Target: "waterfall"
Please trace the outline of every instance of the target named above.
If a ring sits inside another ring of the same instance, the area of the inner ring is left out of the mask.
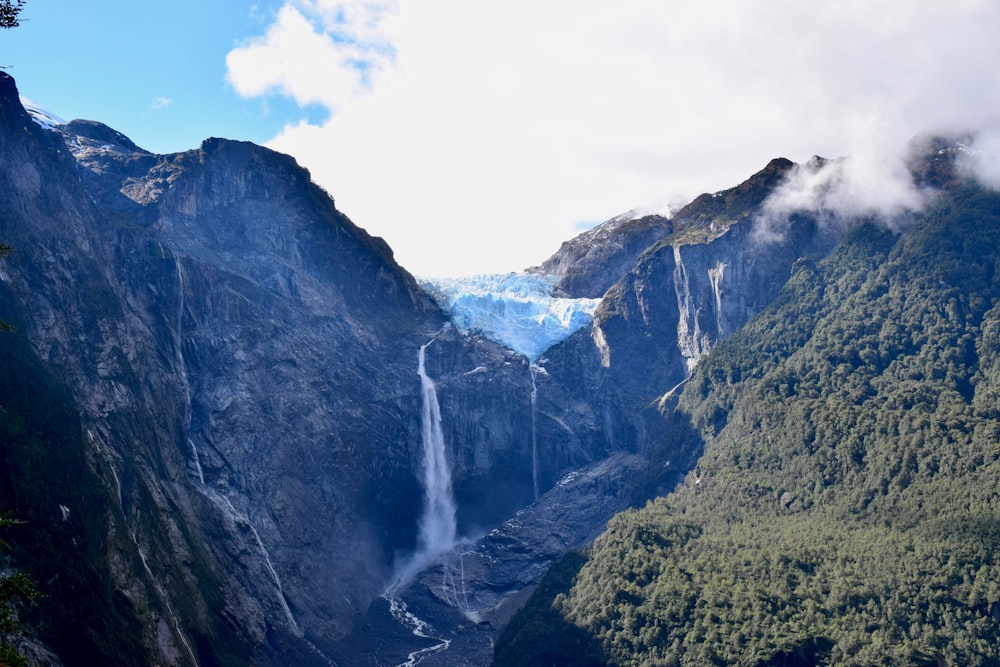
[[[285,615],[293,635],[300,638],[304,636],[304,632],[296,621],[283,591],[282,584],[270,558],[267,550],[258,532],[247,516],[240,513],[228,498],[222,495],[214,493],[210,497],[236,525],[242,525],[248,528],[256,543],[264,560],[264,564],[270,576],[275,587],[276,597]]]
[[[428,557],[443,552],[454,545],[456,538],[456,509],[452,493],[451,475],[445,451],[445,444],[441,423],[441,415],[434,381],[426,374],[425,363],[426,349],[433,340],[420,347],[418,358],[418,369],[422,390],[422,411],[421,415],[423,454],[424,511],[419,523],[418,544],[418,554]]]
[[[193,440],[189,437],[188,443],[191,450],[193,469],[196,476],[200,484],[205,485],[204,473],[200,461],[200,456],[197,448]]]
[[[715,301],[716,321],[716,340],[718,341],[724,338],[722,319],[722,291],[721,287],[724,276],[726,264],[720,261],[716,266],[708,270],[709,279],[713,292]]]
[[[531,444],[532,464],[533,498],[536,502],[539,498],[539,473],[538,462],[536,418],[537,394],[536,375],[539,368],[534,364],[529,365],[531,384],[530,402],[531,416]]]
[[[184,296],[185,288],[183,271],[180,257],[175,256],[175,265],[178,287],[178,306],[176,320],[175,352],[177,371],[180,377],[185,399],[184,424],[188,434],[191,432],[192,418],[191,391],[187,376],[185,359],[183,353],[183,322],[185,306]],[[202,485],[205,483],[203,469],[200,462],[200,456],[194,440],[190,436],[187,440],[191,454],[191,459],[188,464],[190,470]]]
[[[420,347],[418,357],[418,373],[421,382],[422,404],[421,412],[422,466],[422,483],[424,491],[424,505],[422,514],[419,520],[416,550],[405,562],[398,566],[383,596],[392,603],[397,592],[405,587],[432,559],[455,546],[457,537],[456,508],[452,492],[451,474],[446,455],[446,446],[441,425],[441,417],[435,383],[427,374],[425,365],[426,349],[435,339]]]
[[[681,257],[681,250],[679,246],[673,246],[675,264],[674,277],[674,283],[678,306],[678,324],[677,328],[678,344],[681,354],[685,359],[688,371],[691,371],[703,352],[701,348],[701,334],[697,310],[690,291],[689,278]]]
[[[125,526],[129,535],[135,547],[141,563],[146,573],[150,583],[158,594],[165,607],[167,615],[173,627],[175,635],[195,665],[199,664],[194,651],[187,638],[180,628],[180,616],[176,613],[164,588],[149,566],[146,553],[140,545],[134,527]]]

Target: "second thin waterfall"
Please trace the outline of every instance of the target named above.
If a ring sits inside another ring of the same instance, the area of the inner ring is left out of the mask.
[[[454,545],[456,538],[456,509],[452,492],[451,471],[446,457],[444,436],[441,425],[441,415],[434,381],[426,374],[425,363],[426,349],[433,340],[420,347],[418,359],[418,373],[421,381],[422,395],[422,412],[421,416],[423,455],[424,510],[420,520],[417,547],[418,554],[431,555],[445,551]]]
[[[544,369],[532,363],[529,367],[531,382],[530,404],[531,408],[531,448],[532,466],[533,500],[538,501],[540,494],[539,473],[537,439],[537,420],[536,416],[537,406],[537,390],[536,377],[538,372]]]

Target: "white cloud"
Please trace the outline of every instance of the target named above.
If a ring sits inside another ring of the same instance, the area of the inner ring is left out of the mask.
[[[930,196],[915,185],[908,170],[900,156],[880,156],[863,152],[858,155],[832,160],[812,159],[791,168],[781,183],[767,199],[754,223],[754,238],[764,243],[779,240],[786,230],[791,213],[808,212],[819,216],[821,224],[836,225],[848,225],[861,218],[876,218],[891,227],[899,227],[906,224],[910,214],[922,209]]]
[[[320,104],[334,112],[368,89],[376,75],[392,62],[394,52],[389,34],[383,29],[395,3],[384,2],[332,2],[328,0],[306,0],[299,2],[287,2],[278,12],[266,35],[251,40],[227,54],[227,78],[241,96],[252,97],[276,93],[292,97],[299,105]]]
[[[150,110],[159,110],[171,105],[174,101],[170,98],[161,96],[156,96],[150,105]]]
[[[973,175],[984,185],[1000,191],[1000,126],[992,125],[982,129],[973,139],[963,156],[960,166]]]
[[[301,104],[321,103],[333,114],[324,124],[288,126],[270,145],[296,156],[358,224],[387,239],[404,266],[422,275],[514,270],[540,261],[572,235],[579,221],[596,221],[679,194],[690,196],[735,185],[778,155],[802,162],[812,155],[851,155],[861,180],[848,182],[866,207],[876,204],[863,178],[888,184],[907,140],[918,132],[978,126],[1000,113],[1000,86],[995,85],[995,63],[1000,61],[1000,6],[990,0],[841,0],[834,2],[712,0],[683,4],[648,0],[473,3],[451,0],[392,2],[287,1],[267,33],[228,54],[229,80],[243,96],[287,95]],[[905,206],[911,194],[904,187],[887,198]]]

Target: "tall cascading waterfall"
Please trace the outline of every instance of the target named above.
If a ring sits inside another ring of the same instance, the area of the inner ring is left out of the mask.
[[[418,358],[418,374],[421,380],[422,396],[421,430],[423,450],[423,464],[424,510],[419,523],[417,554],[425,559],[451,548],[455,543],[457,530],[455,501],[453,497],[451,473],[446,454],[446,447],[441,422],[441,417],[435,382],[427,375],[425,365],[426,349],[433,340],[420,347]]]
[[[396,596],[401,589],[436,556],[454,547],[457,535],[456,505],[453,497],[451,473],[446,456],[446,446],[441,423],[441,417],[435,382],[427,374],[425,364],[426,350],[434,339],[420,347],[418,355],[418,373],[421,383],[422,400],[421,415],[421,433],[423,452],[423,466],[424,508],[418,526],[417,550],[405,564],[398,569],[382,597],[387,601],[389,614],[418,638],[435,640],[439,643],[409,653],[405,662],[400,663],[397,667],[414,667],[426,656],[449,649],[450,640],[434,636],[431,625],[410,612],[405,602]]]

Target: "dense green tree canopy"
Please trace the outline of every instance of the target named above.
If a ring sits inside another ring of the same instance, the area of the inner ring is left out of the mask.
[[[953,191],[900,235],[873,225],[860,226],[828,259],[816,264],[801,262],[784,292],[771,308],[703,359],[688,382],[673,418],[687,420],[704,450],[698,466],[678,491],[613,520],[569,585],[530,607],[586,633],[613,665],[1000,665],[1000,456],[1000,197],[971,187]],[[497,657],[514,637],[509,632],[498,645]],[[531,650],[521,650],[522,664],[533,664]]]

